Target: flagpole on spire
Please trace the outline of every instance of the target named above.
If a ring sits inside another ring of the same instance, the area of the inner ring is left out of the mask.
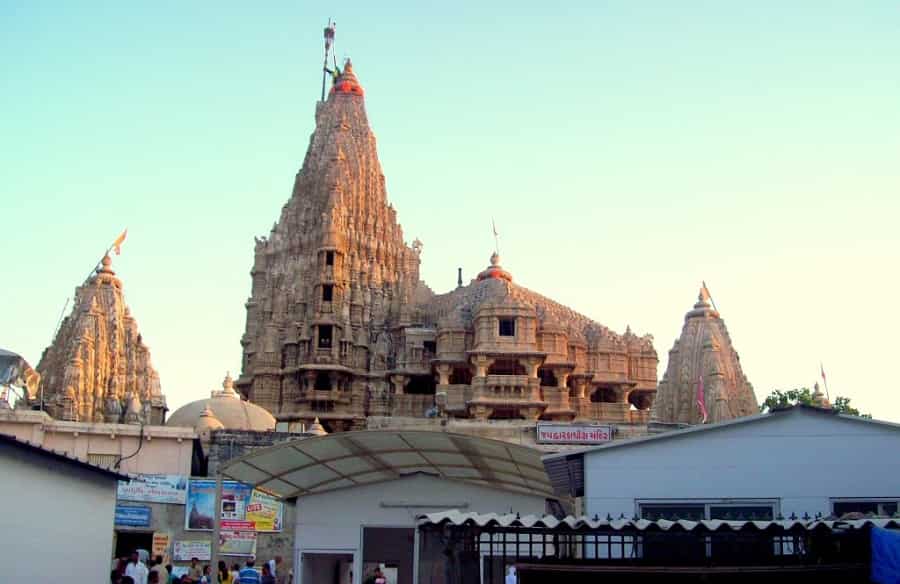
[[[705,282],[706,281],[702,281],[702,285],[708,296],[712,305],[713,309],[717,312],[718,312],[715,302]]]
[[[492,225],[492,229],[493,235],[495,242],[495,253],[499,255],[499,243],[498,234],[493,216],[491,220]]]
[[[324,55],[323,72],[321,96],[321,101],[325,102],[326,88],[326,80],[329,72],[328,65],[328,59],[334,40],[336,23],[332,23],[331,18],[329,18],[328,23],[324,31],[325,52]]]
[[[830,396],[826,376],[822,362],[820,360],[820,369],[821,377],[822,377],[826,392],[826,397],[829,401],[830,403]]]

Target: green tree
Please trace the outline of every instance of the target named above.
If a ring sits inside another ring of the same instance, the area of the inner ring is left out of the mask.
[[[780,390],[775,390],[770,393],[763,402],[760,407],[760,412],[766,412],[776,409],[788,407],[799,404],[811,405],[815,405],[814,393],[808,388],[797,388],[784,391]],[[842,414],[853,415],[871,419],[871,414],[862,414],[855,408],[850,405],[850,398],[841,396],[837,396],[831,406],[832,409]]]

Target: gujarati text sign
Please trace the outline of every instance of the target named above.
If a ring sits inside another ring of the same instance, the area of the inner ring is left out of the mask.
[[[613,431],[611,426],[607,425],[577,424],[556,424],[538,423],[536,429],[537,434],[536,441],[543,444],[595,444],[604,443],[612,440]]]

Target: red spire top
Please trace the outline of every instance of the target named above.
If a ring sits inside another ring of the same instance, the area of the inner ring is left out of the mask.
[[[364,91],[353,71],[352,62],[348,59],[345,63],[343,71],[336,78],[330,92],[331,94],[344,95],[349,95],[364,96]]]

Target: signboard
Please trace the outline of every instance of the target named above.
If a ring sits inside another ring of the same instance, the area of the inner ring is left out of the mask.
[[[134,506],[116,505],[115,511],[114,522],[115,526],[126,527],[150,527],[151,510],[149,506]]]
[[[187,477],[182,475],[149,474],[138,475],[130,481],[119,481],[117,491],[117,500],[122,501],[150,502],[176,504],[185,504],[188,481]]]
[[[250,486],[234,481],[224,481],[220,516],[222,521],[249,521],[257,531],[281,531],[283,527],[283,504],[275,498],[260,492],[252,490]],[[214,514],[216,481],[211,479],[191,479],[188,484],[185,514],[185,530],[211,531]]]
[[[283,519],[283,505],[278,499],[254,489],[246,506],[246,520],[254,524],[255,531],[260,532],[278,532],[282,531]]]
[[[155,532],[153,535],[151,550],[151,557],[154,558],[158,556],[166,557],[168,555],[168,551],[170,540],[170,536],[168,533],[160,532]]]
[[[253,522],[247,521],[227,520],[223,520],[220,527],[219,550],[222,555],[249,556],[255,555],[256,551],[257,534],[254,528]]]
[[[613,430],[610,425],[538,423],[536,427],[536,442],[543,444],[598,444],[612,441]]]
[[[189,561],[195,557],[202,561],[209,561],[211,557],[211,542],[208,540],[175,540],[173,548],[173,561]]]

